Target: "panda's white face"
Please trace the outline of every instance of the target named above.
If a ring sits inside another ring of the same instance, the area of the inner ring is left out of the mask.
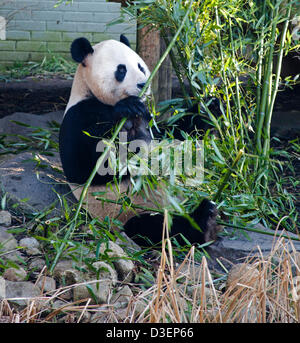
[[[92,94],[105,104],[114,105],[119,101],[129,96],[138,96],[140,92],[150,75],[150,72],[144,61],[130,48],[123,43],[113,40],[107,40],[93,46],[93,53],[89,53],[85,58],[82,65],[80,65],[82,77]]]

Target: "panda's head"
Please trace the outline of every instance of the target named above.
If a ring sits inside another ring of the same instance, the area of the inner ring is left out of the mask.
[[[71,54],[73,59],[80,64],[77,71],[81,83],[81,88],[84,88],[105,104],[114,106],[117,102],[129,96],[138,96],[150,75],[149,69],[139,55],[132,50],[128,40],[125,36],[121,35],[120,41],[112,40],[107,40],[92,46],[86,38],[78,38],[74,40],[71,46]]]

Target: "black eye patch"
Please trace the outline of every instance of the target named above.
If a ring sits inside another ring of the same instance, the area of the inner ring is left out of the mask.
[[[146,74],[145,70],[140,64],[139,62],[138,65],[139,70],[145,74]]]
[[[115,72],[115,77],[118,82],[122,82],[124,79],[126,75],[127,71],[126,66],[122,64],[119,64],[116,71]]]

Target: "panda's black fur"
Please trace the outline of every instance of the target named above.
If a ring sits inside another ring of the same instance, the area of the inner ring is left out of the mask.
[[[146,125],[150,120],[150,115],[145,105],[137,95],[130,95],[122,99],[118,99],[114,105],[104,103],[89,90],[89,94],[67,109],[61,126],[59,138],[60,153],[63,169],[68,182],[72,184],[84,184],[90,175],[101,153],[95,151],[98,141],[95,137],[107,138],[111,136],[112,130],[122,117],[128,118],[123,129],[127,132],[129,140],[141,139],[149,143],[151,137]],[[174,216],[172,223],[171,235],[177,235],[181,233],[192,243],[202,243],[216,239],[216,234],[220,229],[216,223],[217,211],[215,205],[205,198],[191,215],[204,232],[200,232],[192,227],[188,221],[180,216]],[[135,239],[138,243],[145,244],[147,242],[138,236],[146,236],[154,243],[158,243],[162,239],[163,215],[152,215],[147,213],[135,216],[124,223],[124,229],[128,236]],[[71,53],[74,60],[81,64],[84,69],[86,66],[85,56],[93,56],[94,50],[86,38],[81,38],[74,41],[71,46]],[[104,185],[113,179],[112,175],[102,175],[96,174],[92,182],[93,185]],[[196,122],[191,125],[189,119],[185,118],[178,128],[191,131],[195,125],[203,129],[203,122]],[[122,83],[122,68],[110,70],[118,82]],[[120,41],[129,46],[127,38],[122,35]],[[138,68],[145,73],[144,68],[139,64]],[[141,88],[138,83],[137,88]]]
[[[99,137],[108,138],[114,125],[121,119],[123,115],[131,116],[139,114],[140,118],[126,122],[125,129],[127,126],[128,138],[129,141],[136,139],[146,139],[150,140],[150,135],[146,129],[146,124],[142,124],[143,116],[147,117],[146,109],[137,97],[131,97],[121,101],[114,106],[104,104],[93,96],[71,107],[65,115],[60,131],[60,152],[63,169],[67,180],[72,183],[82,184],[86,182],[101,154],[100,152],[96,152],[96,147],[99,140],[92,137]],[[113,176],[109,175],[102,176],[97,173],[91,183],[97,185],[104,184],[112,180]],[[85,134],[85,130],[89,135]]]

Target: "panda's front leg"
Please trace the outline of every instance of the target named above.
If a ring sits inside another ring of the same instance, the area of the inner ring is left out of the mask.
[[[129,119],[133,119],[139,117],[141,117],[148,122],[152,119],[147,108],[140,98],[136,96],[130,96],[120,101],[114,106],[113,116],[114,114],[114,121],[118,121],[123,118],[126,117]]]

